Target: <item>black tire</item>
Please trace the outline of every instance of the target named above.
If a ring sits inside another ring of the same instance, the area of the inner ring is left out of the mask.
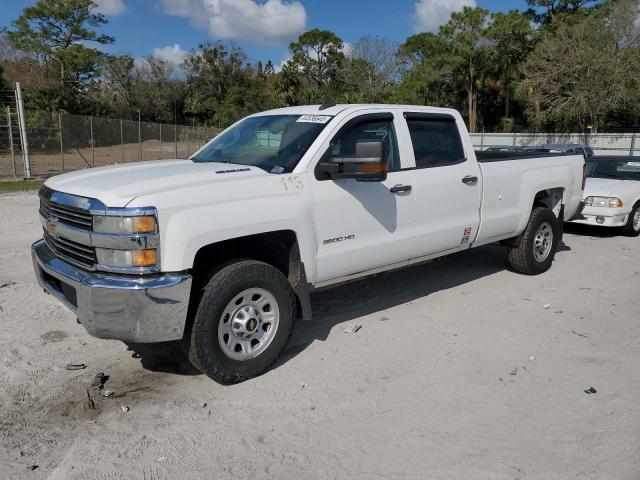
[[[189,360],[198,369],[217,382],[225,385],[238,383],[262,374],[271,366],[286,345],[292,329],[296,304],[293,292],[287,279],[282,272],[269,264],[252,260],[240,260],[223,267],[214,274],[204,288],[191,329],[186,332],[184,342]],[[258,288],[266,291],[274,297],[279,311],[277,327],[267,347],[254,358],[242,360],[233,359],[225,353],[218,337],[218,329],[225,311],[232,300],[246,290]]]
[[[557,250],[558,242],[560,235],[560,228],[558,224],[558,220],[555,215],[550,209],[542,207],[537,207],[532,210],[529,221],[523,233],[515,240],[515,246],[511,247],[508,255],[510,264],[513,270],[519,273],[530,275],[536,275],[546,272],[551,266]],[[535,253],[535,244],[536,236],[541,226],[545,223],[551,227],[552,237],[550,240],[551,246],[549,252],[543,260],[537,257]]]
[[[632,237],[636,237],[640,235],[640,229],[638,226],[634,226],[634,220],[635,216],[640,210],[640,201],[634,205],[634,206],[629,216],[627,223],[623,228],[625,235]]]

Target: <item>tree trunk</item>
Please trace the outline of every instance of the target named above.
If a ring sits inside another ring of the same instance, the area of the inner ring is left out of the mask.
[[[472,84],[467,88],[468,98],[468,120],[469,126],[468,124],[469,133],[476,133],[476,96],[475,91]]]
[[[510,97],[508,92],[505,92],[505,115],[504,113],[505,118],[509,118],[510,114]]]

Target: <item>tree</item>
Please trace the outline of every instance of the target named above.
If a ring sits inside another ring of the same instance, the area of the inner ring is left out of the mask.
[[[455,94],[452,79],[452,60],[449,46],[442,36],[427,32],[410,36],[398,49],[398,59],[403,71],[401,81],[393,87],[391,96],[392,102],[440,106],[456,106]]]
[[[520,67],[527,57],[533,47],[533,31],[529,19],[518,11],[514,10],[507,13],[496,13],[492,15],[492,21],[485,34],[492,43],[490,51],[493,74],[498,80],[497,84],[504,102],[504,119],[508,119],[510,115],[510,106],[517,82],[521,78]]]
[[[55,107],[64,108],[73,105],[77,100],[77,96],[95,75],[99,64],[105,59],[104,54],[98,50],[87,46],[87,41],[102,44],[113,43],[113,37],[98,34],[92,29],[107,23],[106,17],[93,11],[96,5],[90,0],[38,0],[34,6],[25,8],[21,16],[13,22],[13,30],[8,32],[8,37],[15,47],[24,52],[33,54],[43,59],[45,63],[54,62],[58,67],[59,92],[48,92],[48,96],[58,96]]]
[[[538,125],[542,122],[553,122],[559,125],[578,124],[585,128],[589,123],[597,131],[607,116],[623,109],[629,109],[638,104],[640,92],[640,80],[637,75],[640,68],[640,49],[636,43],[629,43],[637,15],[629,15],[629,9],[637,13],[637,5],[631,0],[620,0],[621,8],[614,9],[609,16],[590,16],[577,23],[560,23],[554,32],[546,32],[523,66],[524,79],[519,86],[520,93],[530,106],[532,122]]]
[[[307,81],[309,86],[321,89],[334,86],[344,62],[345,56],[343,52],[344,45],[342,40],[333,32],[315,29],[300,34],[298,41],[290,43],[289,50],[292,56],[290,63]]]
[[[462,12],[456,12],[452,13],[450,21],[440,28],[440,34],[447,42],[451,50],[454,75],[461,79],[467,95],[468,119],[469,131],[474,134],[477,129],[478,111],[478,92],[482,87],[482,83],[487,67],[488,51],[485,34],[485,29],[489,12],[481,8],[465,7]]]
[[[223,121],[217,114],[219,109],[232,87],[246,86],[248,79],[245,53],[236,47],[219,43],[200,45],[196,51],[186,59],[185,65],[187,74],[187,89],[186,108],[188,112],[197,116],[202,120],[213,119],[218,122]],[[224,119],[225,124],[228,119]]]
[[[599,0],[527,0],[529,7],[527,13],[535,22],[548,25],[552,23],[560,16],[565,16],[585,13],[596,4]]]
[[[352,52],[347,59],[345,70],[345,78],[361,95],[364,100],[369,103],[381,101],[387,96],[390,85],[398,80],[399,74],[399,63],[397,53],[398,45],[385,38],[364,36],[353,45]]]

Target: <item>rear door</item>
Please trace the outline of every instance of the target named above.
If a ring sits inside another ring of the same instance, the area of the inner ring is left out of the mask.
[[[321,148],[315,165],[330,148],[333,156],[347,157],[353,154],[358,140],[382,139],[387,145],[389,152],[389,172],[385,182],[361,182],[351,179],[332,180],[315,175],[311,178],[317,240],[317,273],[316,284],[352,275],[408,259],[410,255],[410,227],[414,218],[414,204],[413,193],[410,189],[411,171],[402,169],[408,165],[408,140],[399,134],[402,118],[400,113],[394,114],[392,110],[369,109],[365,112],[354,113],[342,120],[331,137]]]
[[[410,171],[416,206],[416,219],[413,226],[414,246],[413,256],[418,257],[447,251],[469,248],[479,228],[482,190],[482,179],[479,167],[469,146],[462,141],[461,131],[466,132],[460,120],[449,114],[437,113],[405,112],[404,117],[411,144],[415,167]]]

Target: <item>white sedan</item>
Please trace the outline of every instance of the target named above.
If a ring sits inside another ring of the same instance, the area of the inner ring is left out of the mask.
[[[585,190],[585,207],[582,213],[582,217],[573,222],[610,227],[621,227],[627,235],[634,236],[640,235],[640,157],[592,157],[587,160],[587,180]]]

